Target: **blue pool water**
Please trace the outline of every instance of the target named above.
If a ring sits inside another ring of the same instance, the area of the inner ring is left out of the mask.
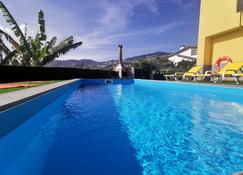
[[[0,175],[107,175],[162,175],[195,174],[206,175],[213,174],[227,175],[243,170],[243,89],[200,86],[137,80],[135,84],[125,85],[118,84],[114,85],[89,85],[79,88],[72,92],[65,94],[0,140]]]

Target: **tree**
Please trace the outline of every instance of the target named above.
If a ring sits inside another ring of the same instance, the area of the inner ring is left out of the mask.
[[[183,60],[177,64],[175,68],[177,72],[185,72],[192,68],[192,67],[196,65],[196,60],[192,61]]]
[[[174,66],[173,62],[172,62],[165,57],[161,57],[157,56],[158,57],[151,58],[148,60],[142,60],[136,61],[133,65],[133,67],[141,73],[141,78],[150,78],[154,76],[154,75],[165,74],[169,69],[174,68]]]
[[[141,78],[150,78],[150,75],[153,69],[153,66],[150,61],[146,60],[138,60],[140,61],[135,61],[137,62],[133,63],[133,67],[136,69],[140,70],[141,76]]]
[[[163,78],[163,75],[168,74],[173,74],[176,72],[185,72],[191,68],[191,67],[195,66],[196,62],[197,61],[189,61],[183,60],[180,62],[176,64],[175,64],[167,58],[158,56],[158,57],[151,58],[148,60],[142,60],[136,61],[133,65],[134,68],[140,72],[140,78],[148,78],[150,79],[156,77],[154,76],[158,77]]]
[[[51,41],[47,41],[47,37],[45,33],[45,22],[43,10],[38,12],[38,30],[35,37],[28,36],[24,35],[16,21],[1,0],[0,2],[0,8],[5,18],[7,23],[11,26],[15,36],[18,40],[18,42],[13,39],[9,34],[3,31],[0,31],[0,34],[5,36],[6,40],[13,46],[13,50],[9,49],[3,41],[0,35],[0,53],[4,52],[5,57],[0,60],[0,64],[14,65],[31,66],[42,66],[52,61],[56,58],[60,56],[65,54],[72,49],[76,49],[77,47],[81,46],[82,42],[74,42],[73,36],[71,36],[56,45],[57,37],[52,37]]]

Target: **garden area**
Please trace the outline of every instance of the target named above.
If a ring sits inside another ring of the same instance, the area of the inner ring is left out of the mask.
[[[20,82],[10,83],[6,83],[0,84],[0,94],[11,92],[24,89],[34,87],[45,85],[58,82],[61,80],[54,80],[52,81],[32,81]]]

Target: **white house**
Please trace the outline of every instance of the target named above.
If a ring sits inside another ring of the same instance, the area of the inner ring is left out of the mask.
[[[171,61],[172,61],[176,64],[181,61],[184,60],[189,61],[193,61],[197,59],[197,46],[181,46],[177,52],[170,55],[169,55],[168,59]]]

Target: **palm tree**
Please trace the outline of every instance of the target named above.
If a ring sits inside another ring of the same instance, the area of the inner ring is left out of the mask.
[[[21,30],[15,19],[13,17],[1,0],[0,3],[0,9],[5,17],[6,21],[12,28],[11,28],[19,42],[15,41],[9,34],[1,30],[0,31],[0,59],[3,51],[6,56],[0,60],[0,64],[16,65],[31,66],[42,66],[52,61],[56,58],[60,56],[65,54],[72,49],[75,49],[80,46],[82,42],[75,43],[72,35],[55,46],[57,39],[58,38],[54,37],[49,41],[47,41],[47,37],[45,33],[45,22],[43,10],[38,12],[38,30],[34,39],[30,36],[26,36]],[[2,35],[6,37],[4,38],[13,46],[13,50],[9,49],[3,41],[1,37]]]

